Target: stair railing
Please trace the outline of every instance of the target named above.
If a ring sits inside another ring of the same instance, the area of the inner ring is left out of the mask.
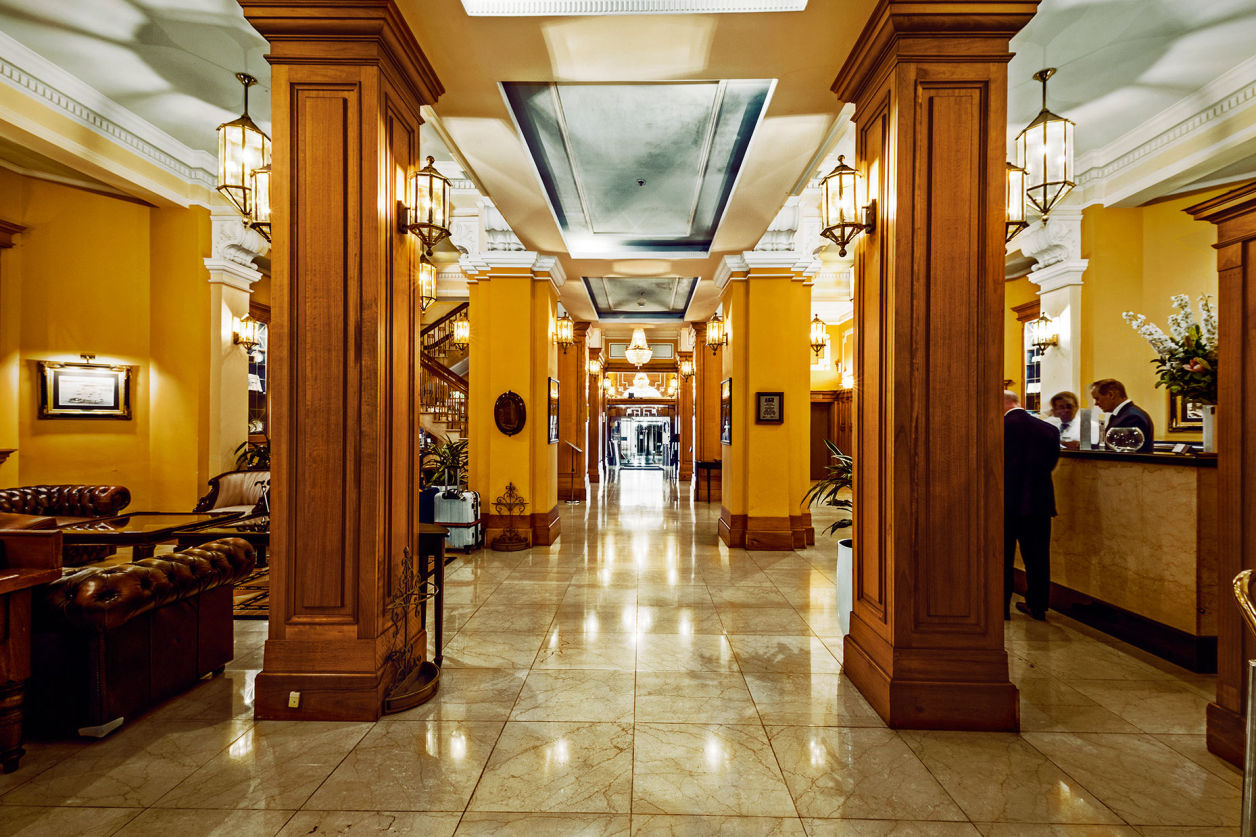
[[[1256,780],[1256,660],[1248,659],[1247,667],[1246,727],[1241,829],[1241,837],[1256,837]],[[1241,614],[1249,629],[1256,635],[1256,607],[1250,595],[1250,581],[1253,571],[1249,569],[1240,572],[1234,579],[1233,589]]]

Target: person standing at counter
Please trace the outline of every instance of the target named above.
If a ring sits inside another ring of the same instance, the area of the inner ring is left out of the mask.
[[[1138,452],[1150,453],[1154,451],[1154,424],[1150,416],[1128,398],[1124,385],[1118,380],[1109,378],[1095,381],[1090,388],[1091,398],[1099,408],[1110,415],[1104,429],[1104,433],[1112,427],[1136,427],[1143,432],[1144,441]]]
[[[1078,396],[1070,391],[1061,391],[1050,398],[1050,411],[1045,420],[1058,428],[1060,433],[1060,442],[1063,447],[1074,449],[1079,447],[1081,436],[1081,422],[1078,416],[1080,405]]]
[[[1032,415],[1020,407],[1018,394],[1005,390],[1004,397],[1005,469],[1004,498],[1005,553],[1004,558],[1004,618],[1010,618],[1016,547],[1019,542],[1026,575],[1026,601],[1017,603],[1017,609],[1036,620],[1044,621],[1049,604],[1051,519],[1056,513],[1052,472],[1059,460],[1060,432],[1054,425]]]

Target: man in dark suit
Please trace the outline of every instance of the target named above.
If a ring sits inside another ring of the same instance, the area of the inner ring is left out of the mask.
[[[1128,397],[1123,383],[1115,379],[1108,378],[1095,381],[1090,388],[1091,396],[1097,407],[1110,415],[1103,431],[1115,427],[1136,427],[1143,432],[1144,441],[1138,452],[1154,452],[1154,424],[1149,414],[1133,403]]]
[[[1017,542],[1025,567],[1027,588],[1026,601],[1017,603],[1017,609],[1040,621],[1044,620],[1049,603],[1051,518],[1056,514],[1053,484],[1051,474],[1059,459],[1060,433],[1055,426],[1032,415],[1020,407],[1018,395],[1006,390],[1004,396],[1005,457],[1004,461],[1005,589],[1004,616],[1008,618],[1013,586],[1013,571]]]

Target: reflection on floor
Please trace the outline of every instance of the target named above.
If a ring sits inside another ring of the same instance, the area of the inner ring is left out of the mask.
[[[1054,614],[1045,626],[1017,616],[1006,628],[1014,678],[1022,690],[1022,735],[889,731],[841,673],[832,541],[792,554],[730,551],[713,541],[717,509],[678,498],[659,472],[627,472],[595,489],[592,503],[562,508],[564,537],[550,549],[459,557],[449,566],[447,663],[438,697],[424,707],[372,724],[251,722],[251,681],[261,663],[265,623],[236,622],[237,657],[228,673],[161,707],[100,742],[34,742],[19,772],[0,779],[0,835],[13,834],[345,834],[419,834],[1006,835],[1010,837],[1237,834],[1241,775],[1204,749],[1204,709],[1213,680],[1175,668]]]

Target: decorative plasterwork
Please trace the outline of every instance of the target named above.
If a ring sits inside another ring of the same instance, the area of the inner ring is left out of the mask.
[[[525,268],[536,274],[546,274],[555,289],[560,290],[566,282],[566,276],[558,257],[527,251],[503,252],[483,253],[476,257],[463,255],[459,264],[469,283],[485,277],[495,268]]]
[[[717,289],[722,292],[729,282],[735,279],[744,279],[751,269],[761,270],[780,269],[783,273],[787,272],[802,278],[813,278],[821,269],[821,260],[810,254],[794,252],[770,252],[748,251],[737,255],[726,256],[721,261],[714,276],[714,283]]]
[[[809,0],[462,0],[466,13],[471,16],[603,15],[616,14],[679,14],[781,12],[802,11],[806,9]]]
[[[789,197],[754,249],[759,252],[784,252],[796,250],[800,223],[802,215],[799,202],[799,197]]]
[[[1063,261],[1079,259],[1081,254],[1081,237],[1080,232],[1082,213],[1076,209],[1057,209],[1045,223],[1041,220],[1036,221],[1020,233],[1016,240],[1022,254],[1037,261],[1036,271]]]
[[[502,215],[491,202],[485,200],[482,205],[481,217],[485,234],[485,244],[487,252],[520,252],[525,250],[524,246],[520,240],[514,233]]]
[[[100,136],[125,148],[150,163],[172,174],[186,183],[212,190],[216,188],[216,162],[212,154],[190,148],[102,94],[94,88],[26,47],[8,35],[0,33],[0,80]]]
[[[211,217],[212,239],[212,259],[220,261],[231,262],[254,269],[254,258],[266,255],[270,249],[270,244],[261,234],[245,225],[238,215],[216,215]]]

